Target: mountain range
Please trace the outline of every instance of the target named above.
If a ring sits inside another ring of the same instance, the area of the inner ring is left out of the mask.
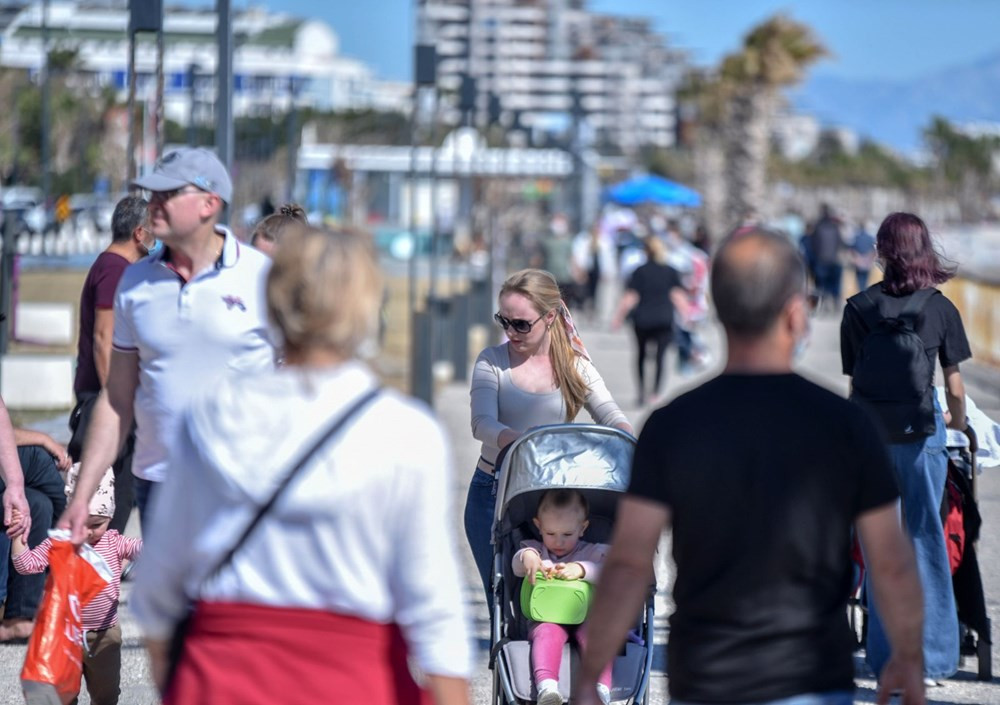
[[[916,156],[923,146],[922,132],[934,115],[939,115],[956,124],[980,121],[1000,123],[1000,51],[972,63],[929,73],[910,80],[896,81],[873,79],[854,79],[816,74],[789,94],[792,104],[798,112],[815,115],[824,126],[842,126],[851,128],[859,134],[910,156]]]

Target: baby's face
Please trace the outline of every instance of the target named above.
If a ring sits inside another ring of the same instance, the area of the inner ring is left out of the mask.
[[[86,526],[87,530],[87,542],[91,545],[96,545],[101,539],[107,530],[110,522],[110,518],[92,514],[89,518]]]
[[[550,554],[558,558],[565,556],[574,550],[588,524],[583,512],[580,507],[573,506],[560,508],[548,508],[537,516],[534,520],[536,526],[539,530],[544,545]]]

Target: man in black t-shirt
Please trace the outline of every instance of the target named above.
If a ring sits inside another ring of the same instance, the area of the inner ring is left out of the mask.
[[[893,614],[884,617],[895,652],[880,677],[882,691],[903,690],[905,705],[924,705],[920,641],[923,605],[911,547],[899,526],[897,489],[886,450],[871,420],[861,409],[791,372],[794,352],[807,327],[804,266],[793,246],[782,236],[758,230],[724,242],[713,265],[712,295],[729,344],[725,373],[653,413],[639,436],[629,494],[622,499],[611,547],[588,619],[589,639],[575,701],[591,705],[597,674],[619,649],[645,597],[655,550],[662,528],[671,525],[677,571],[667,659],[671,697],[675,703],[766,703],[806,694],[824,705],[853,702],[853,639],[845,614],[851,580],[850,547],[852,526],[862,539],[876,594]]]

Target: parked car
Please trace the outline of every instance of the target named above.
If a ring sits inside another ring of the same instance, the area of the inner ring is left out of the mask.
[[[425,229],[417,231],[416,248],[414,246],[414,238],[408,229],[399,226],[375,226],[373,231],[374,243],[379,252],[400,260],[408,260],[413,256],[415,248],[418,255],[429,255],[432,250],[433,237],[431,232]],[[451,253],[453,246],[453,234],[449,233],[439,233],[439,241],[437,251],[439,256]]]
[[[49,232],[56,229],[54,214],[44,206],[42,190],[36,187],[16,185],[3,188],[1,199],[5,218],[12,217],[16,219],[16,234]]]
[[[79,193],[71,195],[69,201],[72,216],[74,223],[79,226],[86,222],[100,232],[110,232],[111,222],[115,204],[106,196],[90,193]]]

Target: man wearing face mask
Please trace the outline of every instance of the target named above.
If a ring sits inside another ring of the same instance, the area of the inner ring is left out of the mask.
[[[68,450],[73,459],[79,460],[90,417],[99,392],[107,380],[112,348],[113,306],[115,292],[126,268],[148,254],[158,244],[148,227],[148,202],[141,197],[129,195],[119,201],[112,215],[112,242],[97,258],[89,271],[81,292],[80,305],[77,364],[74,388],[77,404],[70,416],[70,428],[73,433]],[[114,464],[116,511],[109,528],[123,532],[133,505],[133,484],[131,480],[131,464],[134,433],[134,427]]]
[[[752,229],[725,239],[713,260],[711,296],[728,341],[724,372],[652,413],[639,436],[628,493],[620,501],[609,551],[588,616],[589,640],[581,661],[578,705],[597,705],[595,686],[600,671],[618,653],[648,593],[654,555],[663,527],[671,526],[676,573],[667,660],[672,705],[799,702],[814,705],[850,705],[853,701],[854,639],[845,614],[851,581],[850,548],[852,527],[861,539],[876,596],[883,610],[888,642],[877,702],[886,703],[892,691],[903,690],[902,705],[925,705],[921,637],[923,605],[912,545],[900,527],[897,486],[889,456],[873,421],[861,408],[793,373],[793,354],[808,325],[805,267],[794,246],[783,235]]]

